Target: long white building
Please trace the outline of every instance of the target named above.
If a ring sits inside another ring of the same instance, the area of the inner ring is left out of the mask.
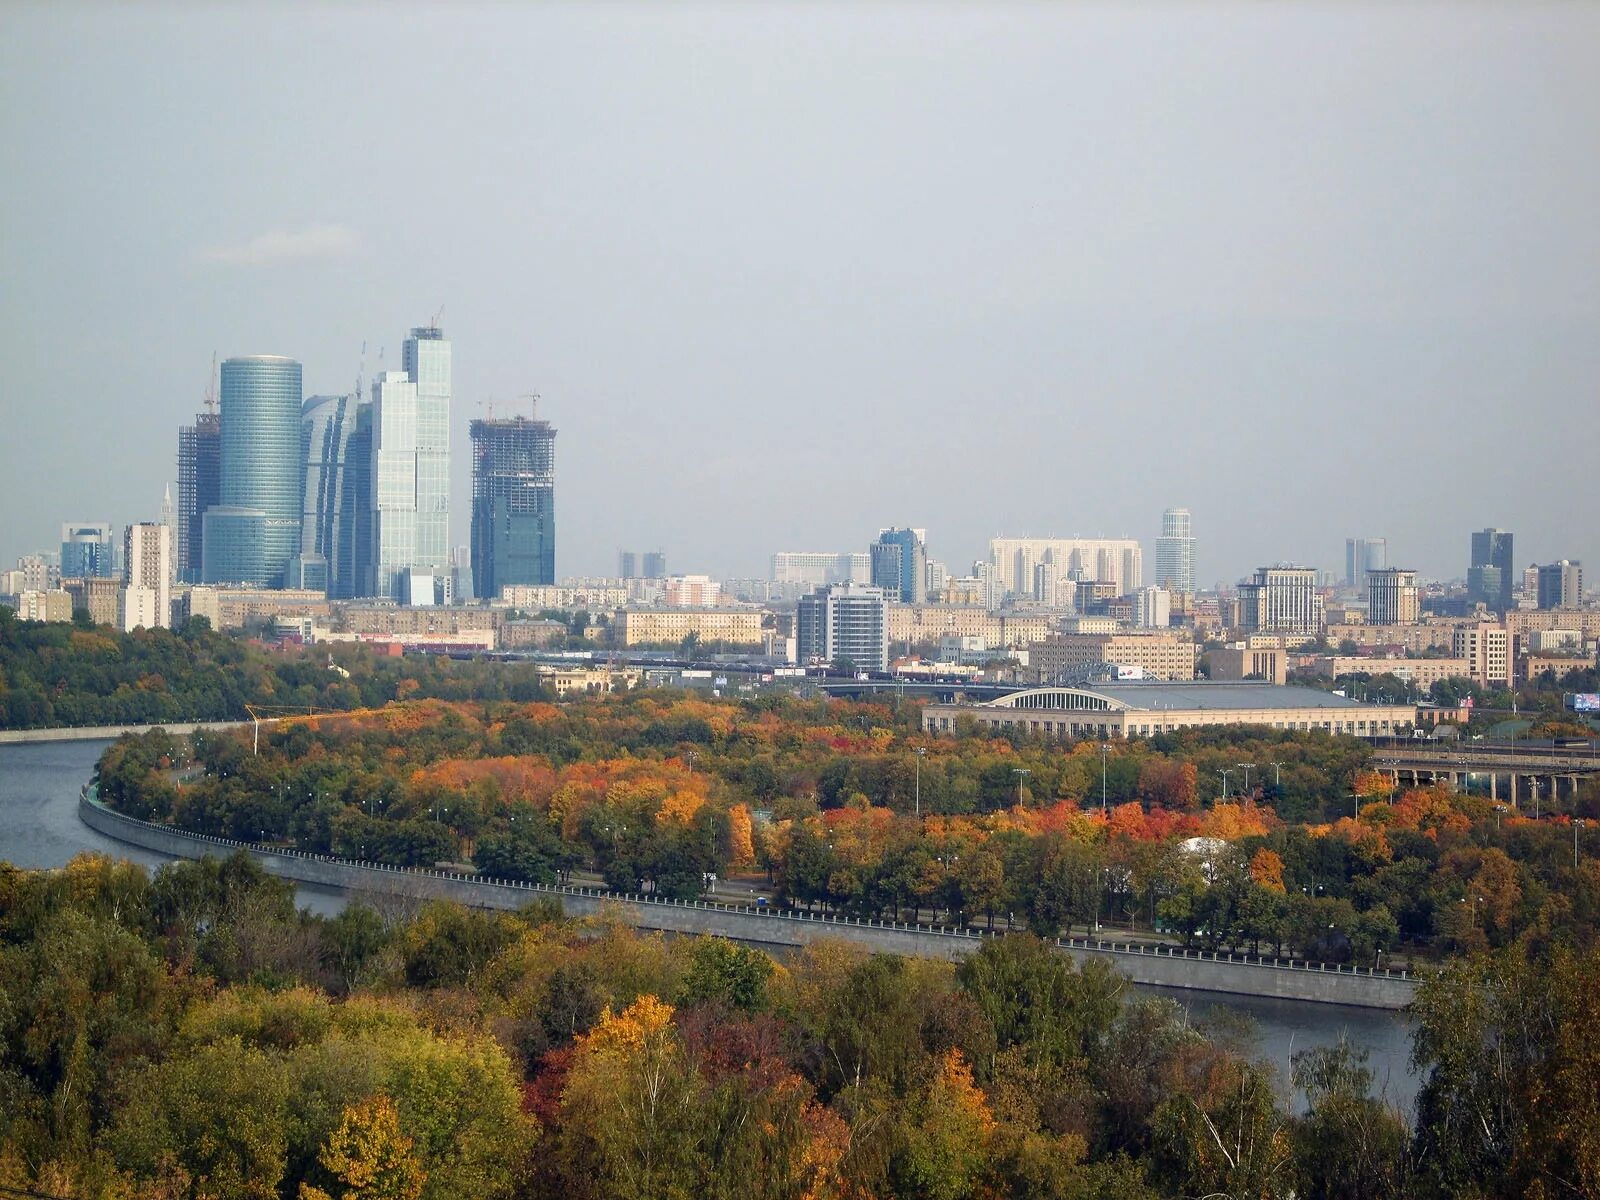
[[[771,578],[773,582],[817,586],[840,583],[870,583],[870,553],[806,552],[777,552],[772,555]]]
[[[996,586],[1005,592],[1032,593],[1035,586],[1035,567],[1044,564],[1052,565],[1057,580],[1076,578],[1112,582],[1117,586],[1118,595],[1136,591],[1142,584],[1142,548],[1136,539],[994,537],[989,542],[989,562],[993,569]]]

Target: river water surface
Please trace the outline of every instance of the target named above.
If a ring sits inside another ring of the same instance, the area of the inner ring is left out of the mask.
[[[118,842],[85,826],[77,817],[78,790],[89,780],[98,757],[109,743],[101,740],[0,745],[0,859],[25,868],[58,868],[79,852],[97,851],[136,861],[153,868],[171,860],[167,856]],[[1341,1038],[1368,1052],[1375,1090],[1409,1114],[1420,1082],[1408,1069],[1411,1024],[1403,1015],[1384,1011],[1269,998],[1254,998],[1141,986],[1130,990],[1136,995],[1168,997],[1186,1008],[1194,1019],[1243,1018],[1252,1030],[1255,1055],[1274,1066],[1281,1080],[1287,1080],[1289,1056],[1308,1047],[1336,1044]],[[345,903],[340,892],[301,884],[295,889],[300,906],[325,915],[336,913]]]

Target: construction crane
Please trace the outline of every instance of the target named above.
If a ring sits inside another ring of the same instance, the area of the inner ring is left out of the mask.
[[[540,398],[540,394],[536,392],[522,394],[519,398],[530,402],[530,420],[537,420],[537,409]]]
[[[208,413],[216,413],[218,403],[216,382],[217,376],[217,353],[214,349],[207,386],[204,396],[204,407]]]
[[[271,706],[247,703],[243,706],[253,722],[253,754],[259,756],[259,735],[262,722],[281,723],[296,720],[314,720],[327,716],[355,716],[371,711],[367,709],[345,710],[318,708],[311,706]]]

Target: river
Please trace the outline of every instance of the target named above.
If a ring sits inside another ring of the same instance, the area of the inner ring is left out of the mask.
[[[0,859],[25,868],[56,868],[84,851],[98,851],[157,867],[170,858],[107,838],[82,824],[77,815],[78,794],[108,742],[76,741],[0,746]],[[1185,1007],[1195,1019],[1234,1016],[1249,1021],[1256,1056],[1275,1066],[1281,1080],[1287,1078],[1289,1056],[1307,1047],[1337,1044],[1341,1037],[1367,1052],[1377,1092],[1409,1114],[1420,1082],[1408,1069],[1410,1023],[1404,1015],[1385,1011],[1266,998],[1250,998],[1141,986],[1132,990],[1138,995],[1167,996]],[[342,893],[301,884],[295,889],[301,907],[332,916],[344,905]]]

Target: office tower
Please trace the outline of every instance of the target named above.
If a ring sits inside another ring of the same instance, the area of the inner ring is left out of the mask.
[[[1323,600],[1317,589],[1316,569],[1296,567],[1264,567],[1257,570],[1253,581],[1239,585],[1240,608],[1240,628],[1247,632],[1279,633],[1314,637],[1321,632]]]
[[[924,530],[890,528],[881,531],[878,540],[870,548],[872,585],[883,590],[886,596],[901,603],[920,604],[926,601],[927,556]]]
[[[799,600],[796,617],[797,658],[800,663],[848,663],[857,668],[885,670],[888,662],[887,627],[887,601],[882,588],[850,584],[824,586]]]
[[[1557,563],[1538,566],[1537,595],[1537,605],[1538,609],[1576,608],[1581,606],[1583,587],[1583,573],[1581,561],[1564,559]]]
[[[349,448],[361,405],[355,395],[334,396],[318,395],[304,401],[301,418],[303,477],[301,536],[295,584],[338,596],[351,594],[340,590],[340,565],[349,553],[352,513],[343,506],[349,489],[344,475],[349,466]]]
[[[344,536],[337,546],[337,561],[330,564],[331,592],[335,597],[346,598],[370,595],[372,550],[373,498],[372,482],[373,404],[364,399],[347,418],[350,428],[345,447],[345,461],[340,482],[341,499],[339,505]]]
[[[1468,573],[1468,598],[1475,603],[1483,603],[1503,614],[1511,608],[1511,593],[1514,580],[1512,533],[1491,528],[1471,534],[1471,561]]]
[[[179,429],[177,523],[174,556],[178,577],[186,583],[202,579],[203,559],[203,515],[209,508],[221,504],[221,417],[215,410],[198,413],[193,424]]]
[[[1041,562],[1053,562],[1059,579],[1085,579],[1111,582],[1115,587],[1115,595],[1128,594],[1142,585],[1142,552],[1139,541],[1132,539],[1076,538],[1030,538],[996,537],[989,540],[989,560],[994,568],[997,585],[1006,593],[1027,594],[1031,591],[1034,565]]]
[[[406,582],[411,568],[430,574],[443,574],[448,568],[448,467],[451,346],[436,326],[413,328],[404,345],[402,372],[384,372],[372,386],[371,500],[370,565],[364,573],[363,589],[368,595],[402,600],[415,590]]]
[[[870,555],[865,553],[805,552],[777,552],[772,555],[771,580],[778,583],[818,585],[852,582],[867,584],[870,580]]]
[[[1386,538],[1346,538],[1346,562],[1344,583],[1349,587],[1361,590],[1368,586],[1367,576],[1369,572],[1388,568]]]
[[[1367,620],[1370,625],[1394,625],[1415,624],[1420,618],[1420,596],[1415,570],[1385,567],[1381,569],[1371,569],[1366,572],[1369,604]]]
[[[642,573],[644,578],[655,580],[665,578],[667,573],[666,566],[666,559],[664,551],[659,550],[644,553],[642,557],[643,568]]]
[[[62,526],[60,557],[62,578],[101,578],[114,577],[118,572],[118,558],[115,548],[115,535],[112,525],[105,523],[70,523]]]
[[[555,583],[554,443],[556,432],[548,422],[519,416],[509,419],[472,421],[470,428],[473,450],[472,567],[474,593],[481,599],[494,599],[505,585]]]
[[[1162,532],[1156,543],[1156,584],[1170,591],[1191,594],[1195,591],[1195,540],[1192,535],[1190,510],[1186,508],[1167,508],[1162,513]]]
[[[1133,624],[1143,628],[1168,628],[1171,623],[1171,590],[1159,587],[1143,587],[1133,594]]]
[[[124,544],[124,577],[122,627],[125,632],[140,626],[149,628],[170,626],[170,585],[172,568],[170,531],[167,526],[157,523],[137,523],[127,527]]]
[[[448,569],[449,479],[449,441],[452,376],[451,344],[436,325],[413,328],[403,346],[403,367],[416,389],[416,547],[411,564],[440,573]]]
[[[1051,562],[1035,564],[1032,591],[1032,597],[1035,601],[1052,606],[1056,605],[1058,580],[1055,564]]]
[[[619,560],[618,577],[622,579],[633,579],[638,577],[637,556],[635,552],[627,551],[619,551]]]
[[[202,513],[202,574],[205,582],[227,582],[265,587],[280,587],[291,559],[299,549],[302,505],[300,423],[302,394],[300,362],[281,356],[251,356],[226,359],[221,366],[220,502]]]

